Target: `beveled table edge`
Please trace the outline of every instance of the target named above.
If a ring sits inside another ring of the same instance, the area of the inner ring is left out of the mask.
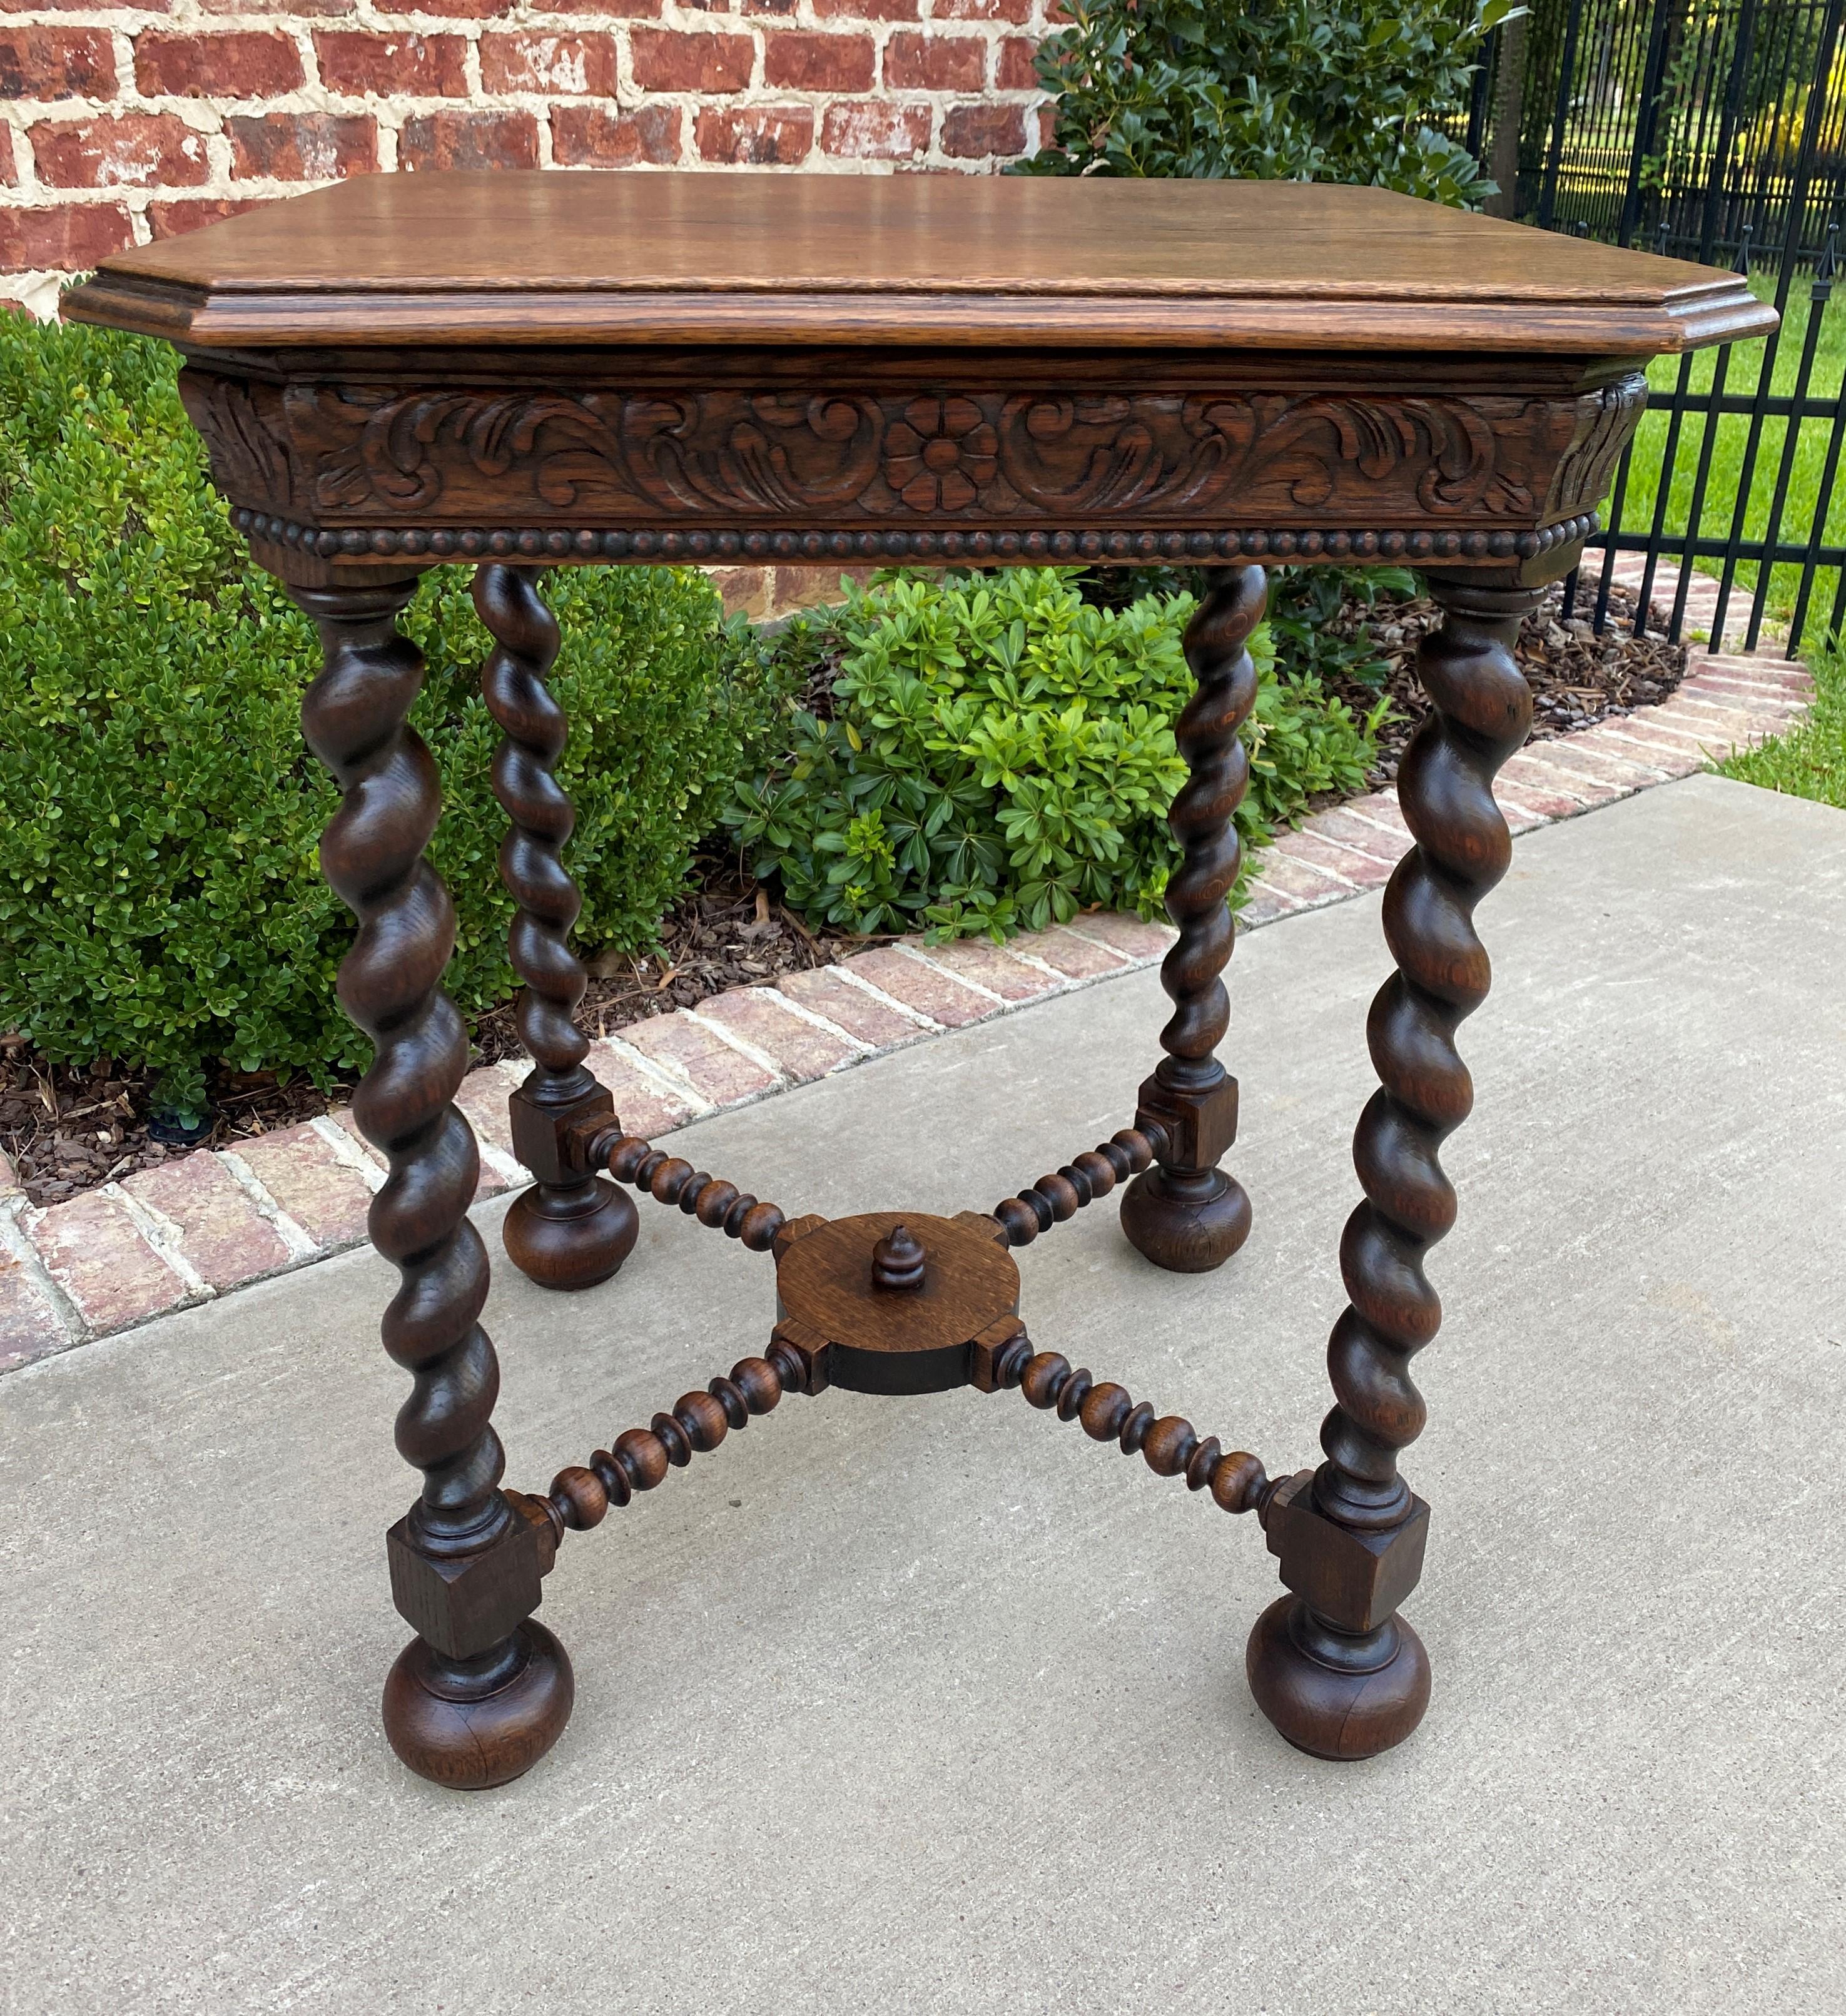
[[[515,291],[382,286],[343,288],[203,286],[113,269],[108,262],[63,299],[66,317],[212,348],[279,348],[311,344],[369,348],[415,344],[609,346],[916,344],[963,348],[1063,348],[1089,344],[1171,350],[1193,347],[1346,352],[1661,354],[1768,334],[1778,326],[1774,309],[1755,299],[1740,275],[1678,291],[1654,303],[1616,297],[1426,299],[1388,290],[1344,291],[1337,299],[1307,291],[1260,297],[1146,290],[960,291],[941,286],[880,293],[681,287],[669,290],[549,286]]]

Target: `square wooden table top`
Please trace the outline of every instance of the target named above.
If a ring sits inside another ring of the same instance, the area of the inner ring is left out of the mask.
[[[1736,275],[1456,211],[1380,189],[1274,182],[556,171],[370,175],[257,209],[196,233],[112,257],[70,301],[71,313],[203,347],[498,344],[833,345],[897,343],[1049,348],[1099,344],[1355,351],[1524,352],[1635,357],[1768,333],[1776,319]]]

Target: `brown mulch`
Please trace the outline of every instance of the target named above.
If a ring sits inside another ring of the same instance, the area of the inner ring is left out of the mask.
[[[694,1006],[717,993],[829,963],[890,938],[857,938],[824,929],[816,931],[772,898],[731,854],[707,851],[693,862],[697,887],[663,921],[660,949],[644,955],[612,952],[587,959],[590,977],[578,1023],[585,1031],[599,1036],[648,1017]],[[521,1055],[513,1003],[478,1019],[473,1036],[482,1062]]]
[[[220,1071],[207,1082],[214,1107],[212,1131],[197,1143],[164,1143],[149,1134],[153,1076],[105,1060],[85,1070],[48,1064],[16,1035],[0,1035],[0,1148],[14,1160],[20,1184],[34,1204],[47,1206],[203,1146],[225,1148],[326,1113],[333,1102],[302,1075],[282,1083],[273,1071],[246,1075]],[[665,919],[657,952],[594,957],[580,1026],[594,1035],[690,1005],[721,992],[835,961],[869,945],[887,941],[814,931],[770,899],[729,854],[711,854],[694,862],[697,887]],[[474,1029],[475,1062],[491,1062],[520,1053],[512,1004],[480,1018]],[[355,1074],[340,1074],[339,1095],[349,1095]]]
[[[149,1136],[151,1076],[106,1059],[84,1070],[48,1064],[17,1036],[0,1035],[0,1140],[32,1203],[46,1206],[203,1145],[221,1147],[324,1114],[332,1102],[305,1078],[219,1071],[208,1083],[214,1107],[212,1131],[200,1144],[164,1143]],[[614,953],[592,959],[581,1027],[596,1034],[725,992],[836,960],[874,941],[813,930],[769,898],[729,852],[712,851],[694,862],[695,887],[663,923],[660,949],[642,956]],[[1599,639],[1582,616],[1562,622],[1560,589],[1524,626],[1518,655],[1536,695],[1534,738],[1556,736],[1666,698],[1684,675],[1684,649],[1630,634],[1632,603],[1619,588],[1611,589],[1611,624]],[[1396,718],[1382,729],[1373,787],[1394,779],[1400,755],[1427,707],[1412,671],[1416,640],[1441,617],[1434,603],[1420,599],[1348,612],[1344,624],[1366,623],[1393,671],[1387,687]],[[481,1017],[474,1031],[478,1061],[497,1061],[520,1051],[511,1005]],[[1362,714],[1376,704],[1380,690],[1337,680],[1332,688]],[[829,666],[819,666],[808,702],[824,709]]]
[[[13,1160],[21,1186],[34,1204],[45,1206],[190,1151],[188,1144],[157,1142],[149,1136],[153,1075],[104,1059],[83,1068],[49,1064],[16,1035],[0,1035],[0,1147]],[[278,1129],[326,1112],[330,1102],[305,1077],[281,1084],[273,1071],[246,1075],[221,1070],[207,1076],[215,1112],[210,1145],[232,1145],[237,1139]]]
[[[1582,598],[1570,621],[1563,621],[1563,586],[1560,583],[1522,625],[1517,655],[1535,695],[1533,740],[1561,736],[1668,698],[1686,673],[1686,649],[1651,635],[1637,638],[1632,634],[1635,600],[1628,591],[1611,585],[1607,626],[1600,638],[1592,630]],[[1441,612],[1431,599],[1420,598],[1405,601],[1379,601],[1365,612],[1349,611],[1337,625],[1349,634],[1362,621],[1393,671],[1385,687],[1376,689],[1343,678],[1329,681],[1330,688],[1362,715],[1387,692],[1394,715],[1379,731],[1379,760],[1370,777],[1374,787],[1394,779],[1400,757],[1430,707],[1413,671],[1416,648],[1422,635],[1439,625]]]

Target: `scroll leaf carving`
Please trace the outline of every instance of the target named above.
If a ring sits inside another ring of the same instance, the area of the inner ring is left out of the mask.
[[[1496,437],[1484,416],[1462,399],[1416,399],[1393,402],[1334,397],[1241,394],[1230,396],[1127,398],[1015,398],[1006,404],[1001,429],[1002,468],[1013,488],[1040,509],[1090,514],[1119,509],[1193,514],[1208,513],[1232,499],[1254,509],[1318,509],[1363,488],[1376,510],[1387,492],[1403,506],[1432,513],[1517,513],[1531,509],[1529,488],[1496,471]]]
[[[572,475],[579,466],[600,470],[621,451],[619,441],[587,400],[560,395],[489,395],[458,392],[395,397],[317,386],[291,387],[284,403],[291,432],[299,441],[329,445],[315,457],[315,502],[322,509],[389,507],[412,513],[438,506],[458,467],[496,482],[520,473],[515,488],[530,488],[542,501],[567,509],[579,502]]]
[[[1589,509],[1599,503],[1608,491],[1617,462],[1632,437],[1646,405],[1647,387],[1645,376],[1635,372],[1578,400],[1576,428],[1554,473],[1546,503],[1546,516]]]
[[[307,501],[298,477],[290,431],[276,406],[279,396],[276,387],[261,383],[246,383],[187,370],[179,375],[179,391],[188,416],[206,445],[214,476],[220,488],[232,498],[257,497],[272,499],[286,508]]]
[[[801,520],[903,530],[919,522],[1016,524],[1122,524],[1146,527],[1206,523],[1534,524],[1554,511],[1567,447],[1574,484],[1589,483],[1619,448],[1620,401],[1416,394],[1395,397],[1257,391],[1051,393],[1013,390],[658,390],[607,387],[573,394],[455,387],[419,391],[304,382],[279,389],[193,372],[188,398],[224,486],[240,502],[299,506],[329,525],[385,520],[437,526],[517,519],[678,524]]]
[[[877,473],[881,416],[873,400],[849,395],[753,395],[721,393],[681,398],[619,397],[592,393],[583,402],[596,412],[612,447],[598,471],[579,471],[576,481],[617,491],[610,500],[628,506],[643,500],[667,514],[714,507],[729,512],[791,512],[852,505]]]

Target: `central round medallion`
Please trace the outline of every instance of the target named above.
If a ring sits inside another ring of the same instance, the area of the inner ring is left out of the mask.
[[[991,1326],[1018,1312],[1019,1270],[991,1219],[949,1220],[912,1212],[877,1212],[823,1222],[787,1244],[777,1262],[778,1316],[794,1319],[827,1339],[829,1384],[848,1390],[889,1395],[950,1390],[969,1381],[975,1341]],[[921,1283],[897,1287],[880,1283],[879,1273],[891,1279],[891,1235],[901,1226],[922,1251]],[[882,1244],[886,1251],[882,1262],[874,1258]]]

